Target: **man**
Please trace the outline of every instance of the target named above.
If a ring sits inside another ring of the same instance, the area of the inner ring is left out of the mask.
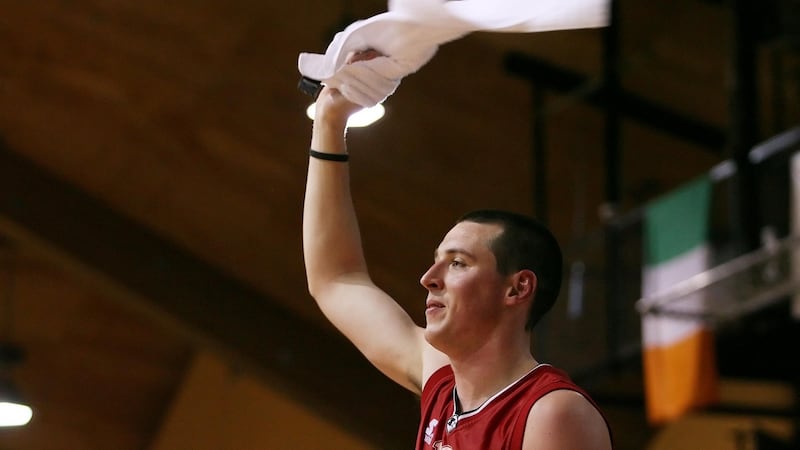
[[[554,301],[560,287],[561,253],[552,235],[534,221],[516,215],[493,211],[476,212],[460,221],[449,231],[435,252],[433,263],[420,281],[428,291],[425,329],[416,325],[406,312],[370,280],[361,245],[359,231],[350,195],[345,134],[347,118],[361,107],[349,102],[336,89],[324,88],[318,98],[312,136],[304,210],[303,241],[309,290],[328,319],[386,376],[422,397],[422,417],[416,448],[461,450],[518,449],[611,449],[610,430],[595,404],[560,371],[536,361],[530,351],[531,327]],[[546,253],[534,256],[532,265],[517,255],[519,246]],[[372,51],[351,56],[351,62],[376,56]]]

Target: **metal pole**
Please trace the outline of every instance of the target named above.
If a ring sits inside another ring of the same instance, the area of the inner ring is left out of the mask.
[[[749,151],[758,142],[758,111],[756,85],[756,20],[758,10],[752,0],[733,0],[733,11],[734,48],[732,54],[732,85],[730,95],[730,105],[731,109],[729,143],[730,158],[736,163],[739,175],[733,178],[730,195],[732,233],[736,252],[744,252],[757,248],[759,244],[759,222],[760,212],[758,207],[756,173],[748,158]]]
[[[532,129],[532,156],[533,170],[532,183],[534,207],[534,211],[537,218],[545,224],[548,220],[547,189],[546,169],[547,161],[546,136],[546,114],[544,106],[545,100],[545,96],[544,89],[533,85],[532,90],[533,124]]]
[[[606,219],[610,219],[616,213],[621,197],[622,173],[621,175],[620,114],[618,104],[620,85],[618,69],[619,48],[618,41],[619,31],[618,8],[616,0],[612,0],[609,5],[610,23],[603,31],[604,94],[605,102],[605,133],[604,138],[606,179],[605,184],[606,202],[604,206]],[[620,264],[620,230],[608,223],[605,234],[606,258],[606,316],[607,320],[606,335],[607,353],[613,369],[617,364],[619,350],[621,349],[621,279],[619,270]]]

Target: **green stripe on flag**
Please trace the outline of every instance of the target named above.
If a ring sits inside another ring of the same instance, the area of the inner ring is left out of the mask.
[[[706,241],[708,228],[711,181],[708,176],[703,176],[652,202],[646,207],[645,218],[645,259],[648,266],[657,265],[689,251]]]

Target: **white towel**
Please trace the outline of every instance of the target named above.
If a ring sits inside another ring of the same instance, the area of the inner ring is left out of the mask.
[[[302,75],[339,89],[347,99],[367,108],[382,102],[395,91],[404,77],[417,71],[433,57],[441,44],[460,38],[474,31],[517,32],[534,32],[606,26],[608,19],[608,0],[390,0],[388,12],[355,22],[336,35],[324,54],[300,53],[298,60],[298,67]],[[345,65],[348,54],[373,48],[385,56]]]

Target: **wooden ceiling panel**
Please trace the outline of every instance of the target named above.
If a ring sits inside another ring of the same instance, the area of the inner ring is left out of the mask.
[[[35,256],[15,252],[4,254],[4,270],[10,268],[12,319],[11,341],[19,343],[26,356],[23,362],[12,370],[15,382],[34,410],[34,418],[27,427],[0,431],[0,438],[6,448],[89,449],[143,449],[157,428],[168,404],[182,378],[191,354],[191,345],[184,337],[153,322],[151,318],[124,307],[117,301],[102,297],[57,268]]]

